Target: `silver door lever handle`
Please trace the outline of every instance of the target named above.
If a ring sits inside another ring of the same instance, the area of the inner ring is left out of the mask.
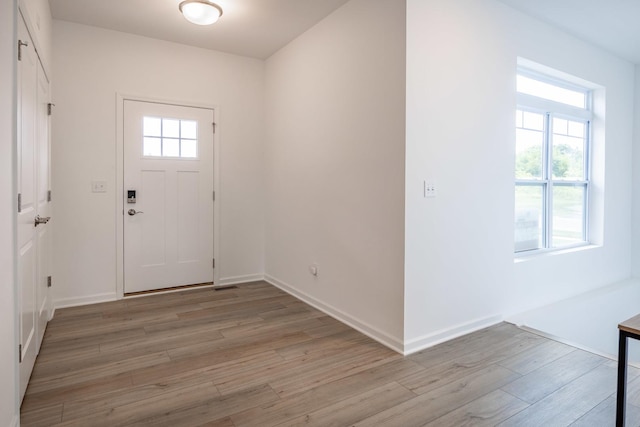
[[[137,214],[145,213],[142,211],[137,211],[134,209],[129,209],[127,213],[129,214],[127,215],[133,216]]]
[[[46,224],[52,218],[50,217],[41,217],[38,215],[37,214],[34,220],[34,226],[36,227],[40,224]]]

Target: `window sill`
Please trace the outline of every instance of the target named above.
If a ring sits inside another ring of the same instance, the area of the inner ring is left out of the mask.
[[[515,264],[545,257],[551,257],[553,256],[579,252],[600,248],[602,246],[588,243],[583,244],[570,247],[557,249],[543,249],[532,251],[525,253],[516,253],[514,259]]]

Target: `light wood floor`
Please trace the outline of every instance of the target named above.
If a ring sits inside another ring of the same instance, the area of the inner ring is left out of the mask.
[[[173,426],[399,426],[606,426],[614,424],[616,364],[608,359],[544,338],[504,323],[454,340],[405,358],[262,281],[226,290],[201,289],[59,310],[49,325],[22,407],[21,426],[109,426],[134,425]],[[629,385],[628,426],[640,426],[640,371],[631,368]]]

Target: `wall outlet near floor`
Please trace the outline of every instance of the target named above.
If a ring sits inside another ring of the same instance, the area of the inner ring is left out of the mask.
[[[310,274],[317,277],[319,272],[319,269],[317,264],[313,264],[309,266],[309,270]]]

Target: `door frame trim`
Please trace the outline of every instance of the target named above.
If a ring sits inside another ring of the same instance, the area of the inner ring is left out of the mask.
[[[116,299],[124,299],[124,192],[124,100],[155,103],[186,107],[209,109],[213,111],[214,122],[217,122],[220,115],[220,108],[216,105],[184,100],[166,99],[141,95],[116,92],[116,187],[115,192],[116,201]],[[222,260],[220,256],[220,214],[221,210],[220,185],[220,126],[216,125],[216,130],[213,136],[213,153],[214,157],[213,168],[213,187],[216,197],[213,208],[214,222],[214,256],[216,260],[216,267],[214,271],[214,284],[219,282],[219,271]]]

